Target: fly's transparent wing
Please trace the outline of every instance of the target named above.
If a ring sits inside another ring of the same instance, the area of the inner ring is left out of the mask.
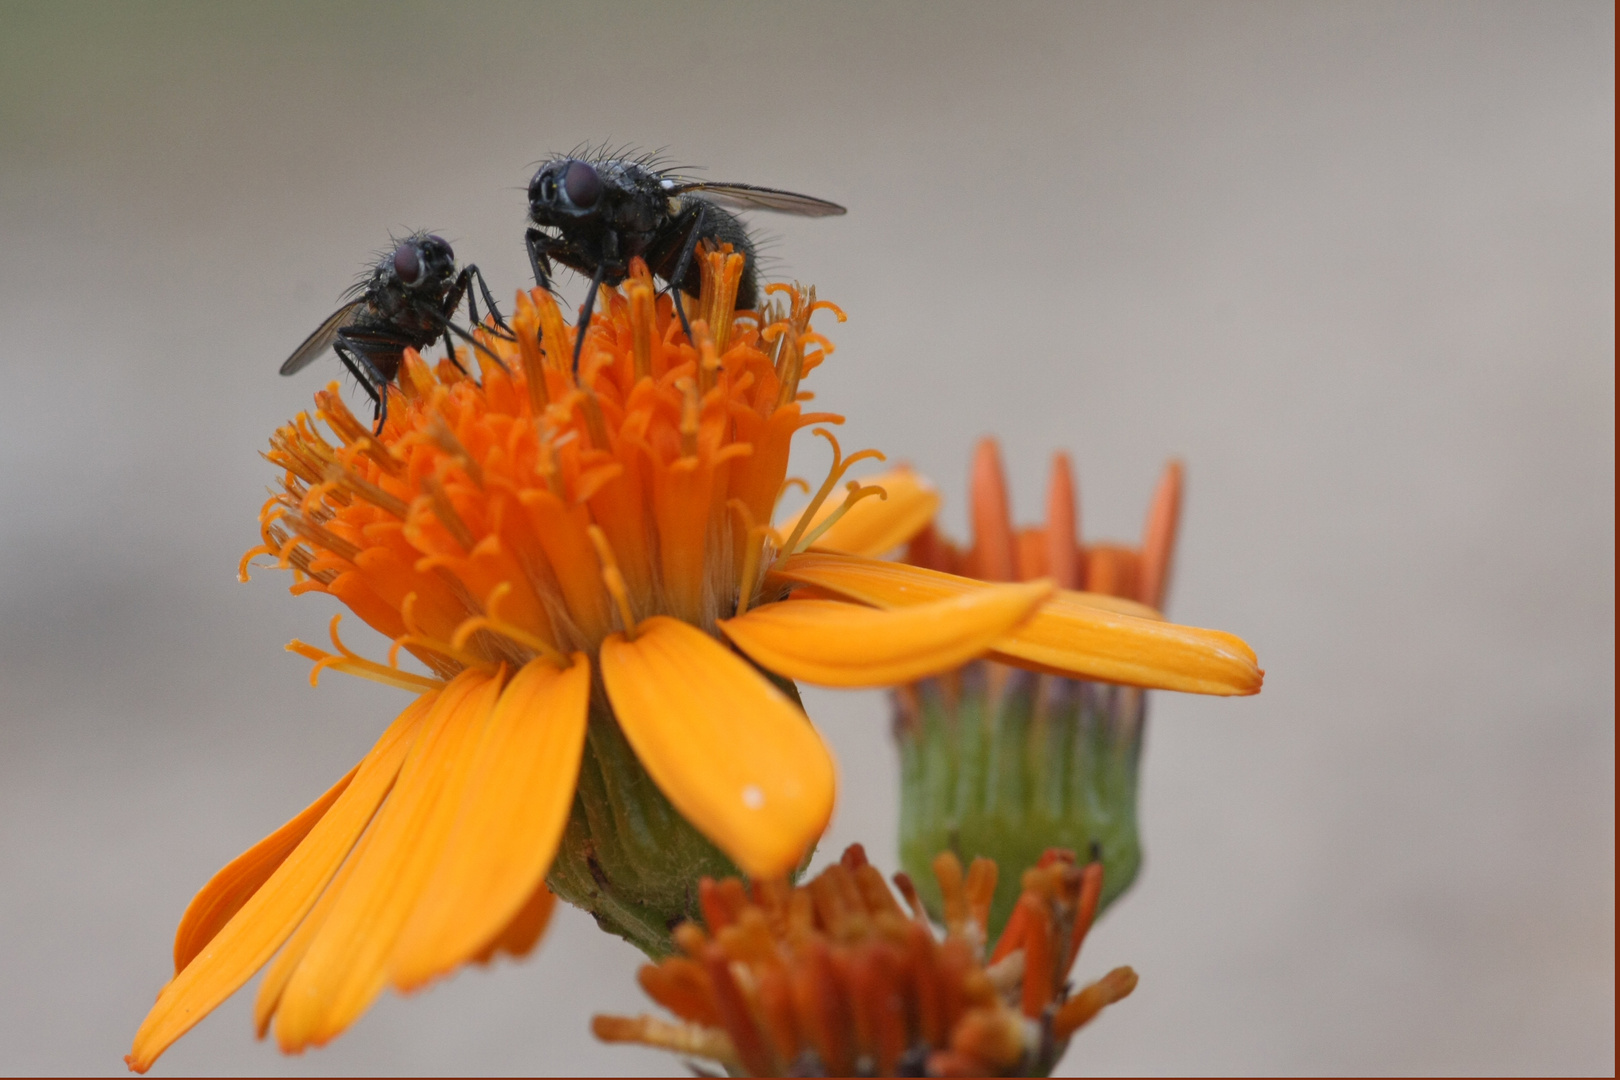
[[[338,332],[353,323],[364,304],[364,300],[355,300],[339,308],[322,323],[292,354],[279,369],[282,376],[291,375],[299,371],[321,355],[332,345]]]
[[[667,189],[670,195],[694,195],[730,209],[741,210],[763,210],[808,217],[822,217],[843,215],[847,212],[845,207],[829,201],[787,191],[753,185],[689,181],[675,184]]]

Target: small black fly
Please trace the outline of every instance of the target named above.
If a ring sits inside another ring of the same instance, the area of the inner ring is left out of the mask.
[[[603,156],[556,156],[541,165],[528,187],[530,225],[525,242],[538,286],[551,288],[551,259],[591,277],[576,335],[574,365],[577,372],[580,352],[600,285],[616,286],[628,276],[631,258],[640,256],[653,274],[671,284],[675,309],[689,338],[691,332],[680,294],[699,294],[701,270],[692,257],[699,243],[728,244],[747,259],[735,303],[740,310],[755,309],[758,299],[754,243],[735,211],[764,210],[809,217],[842,216],[846,208],[828,201],[773,188],[693,180],[661,168],[655,160]]]
[[[472,326],[481,324],[472,285],[475,281],[495,323],[502,330],[508,329],[477,266],[468,263],[458,273],[451,244],[438,236],[419,231],[407,237],[376,263],[346,295],[351,298],[324,321],[279,368],[282,376],[294,374],[331,348],[376,405],[376,431],[380,433],[387,416],[387,387],[398,375],[405,348],[422,349],[443,337],[450,361],[460,368],[451,335],[455,335],[501,363],[498,357],[451,320],[465,296]]]

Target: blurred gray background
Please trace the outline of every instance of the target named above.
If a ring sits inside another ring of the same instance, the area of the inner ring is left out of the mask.
[[[405,698],[397,692],[332,675],[315,691],[285,641],[321,637],[330,607],[286,595],[286,575],[233,580],[272,470],[257,453],[337,366],[281,380],[275,369],[394,229],[441,229],[507,298],[528,279],[520,238],[531,163],[587,139],[661,147],[713,177],[789,187],[848,204],[848,217],[821,223],[762,217],[781,275],[812,282],[849,311],[836,358],[812,380],[820,404],[849,414],[847,446],[878,445],[940,481],[957,531],[972,440],[1001,435],[1019,512],[1035,517],[1053,449],[1076,456],[1089,536],[1134,537],[1164,459],[1185,457],[1190,488],[1171,614],[1245,635],[1270,673],[1258,699],[1157,698],[1144,777],[1145,872],[1091,938],[1077,975],[1134,964],[1141,989],[1078,1038],[1062,1068],[1086,1073],[1601,1072],[1614,1068],[1614,14],[1608,3],[983,6],[6,5],[0,19],[0,1071],[111,1073],[168,971],[170,934],[195,888],[347,770]],[[586,1027],[593,1011],[643,1011],[633,950],[566,911],[533,961],[465,975],[414,1000],[386,999],[331,1048],[290,1060],[251,1038],[244,993],[169,1051],[157,1073],[678,1073],[676,1059],[595,1044]],[[822,859],[860,838],[883,867],[895,868],[896,768],[883,696],[816,692],[807,701],[841,760],[844,798]]]

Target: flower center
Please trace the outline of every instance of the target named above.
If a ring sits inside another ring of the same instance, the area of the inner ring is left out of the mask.
[[[362,661],[334,640],[335,654],[302,644],[296,649],[325,667],[416,685],[396,664],[402,648],[444,680],[469,667],[514,669],[537,656],[563,660],[655,615],[670,615],[706,629],[755,603],[773,559],[805,548],[848,507],[879,490],[851,483],[839,509],[811,528],[812,511],[828,501],[848,466],[877,452],[843,456],[832,434],[833,464],[808,513],[783,537],[770,528],[794,434],[813,423],[842,423],[842,416],[804,412],[799,384],[833,349],[809,324],[818,310],[842,311],[795,286],[771,286],[762,312],[733,310],[744,257],[724,248],[702,253],[703,283],[690,340],[640,263],[620,289],[604,289],[574,376],[574,333],[548,292],[520,293],[513,321],[516,341],[479,331],[480,340],[501,362],[475,352],[480,378],[408,351],[379,436],[347,410],[335,384],[316,395],[316,407],[275,432],[267,456],[285,475],[261,514],[261,544],[243,556],[242,576],[253,557],[266,554],[294,573],[293,591],[331,593],[393,642],[389,666]]]

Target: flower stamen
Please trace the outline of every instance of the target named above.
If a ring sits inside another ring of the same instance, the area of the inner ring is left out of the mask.
[[[648,1016],[634,1018],[599,1015],[592,1020],[592,1033],[604,1042],[637,1044],[667,1050],[675,1053],[706,1058],[720,1063],[733,1074],[741,1073],[742,1064],[732,1040],[725,1032],[691,1023],[673,1023]]]
[[[429,494],[433,511],[435,515],[465,552],[471,552],[476,545],[476,541],[470,530],[455,509],[440,479],[436,476],[424,478],[422,485]]]
[[[324,509],[323,502],[328,495],[340,495],[337,483],[327,480],[323,480],[310,486],[300,500],[297,509],[304,517],[315,517],[323,514]],[[338,466],[334,465],[328,465],[328,471]]]
[[[366,480],[342,465],[335,463],[327,467],[325,483],[316,486],[331,491],[340,489],[357,496],[399,520],[405,520],[408,512],[408,505],[401,499],[391,494],[377,485]],[[303,509],[308,512],[309,495],[305,497]],[[317,489],[311,488],[311,495]]]
[[[487,614],[472,616],[459,624],[450,641],[452,648],[463,651],[470,637],[480,629],[487,630],[533,651],[561,669],[569,667],[569,660],[552,645],[538,636],[499,617],[498,604],[513,591],[511,583],[503,581],[495,586],[486,601]]]
[[[598,353],[581,366],[588,369],[580,383],[578,393],[578,405],[586,423],[586,431],[594,448],[606,452],[612,452],[612,443],[598,398],[592,387],[599,369],[611,362],[611,355]]]
[[[872,495],[877,495],[885,502],[888,496],[886,489],[879,485],[862,486],[856,481],[850,481],[846,486],[847,495],[841,505],[821,523],[807,533],[800,543],[800,550],[805,550],[810,547],[860,500]]]
[[[394,661],[394,652],[390,652],[390,664],[386,666],[359,656],[343,644],[337,632],[342,615],[334,615],[329,626],[329,632],[337,655],[295,639],[287,645],[286,649],[315,662],[310,673],[311,687],[318,685],[320,671],[330,669],[399,688],[421,692],[440,689],[445,685],[443,681],[402,671]]]
[[[802,550],[801,539],[821,506],[847,470],[859,461],[873,459],[880,461],[885,460],[884,454],[874,449],[862,450],[846,459],[842,457],[840,444],[831,431],[825,428],[816,428],[812,433],[828,440],[833,451],[833,462],[823,483],[799,518],[773,566],[780,566],[787,557]]]
[[[587,527],[587,533],[602,565],[603,583],[614,600],[620,615],[626,640],[634,640],[636,624],[625,580],[607,538],[599,526],[593,524]]]
[[[484,487],[483,469],[455,435],[442,415],[435,416],[427,431],[428,437],[465,471],[469,479],[480,488]]]
[[[238,581],[244,583],[250,581],[249,567],[252,560],[260,555],[271,556],[277,555],[277,550],[268,544],[262,544],[251,548],[245,553],[239,563],[238,572]]]
[[[316,394],[316,415],[326,422],[336,436],[349,448],[353,448],[364,454],[390,475],[399,476],[404,472],[404,464],[383,444],[372,435],[369,427],[357,420],[334,389],[329,388]]]
[[[747,611],[758,583],[760,564],[766,539],[772,540],[778,544],[782,543],[780,534],[769,525],[755,523],[746,504],[741,499],[730,499],[727,505],[736,512],[742,520],[745,533],[744,558],[741,573],[739,577],[738,599],[735,615],[740,616]]]
[[[635,383],[652,375],[652,341],[655,324],[655,289],[645,262],[638,256],[632,260],[630,278],[626,288],[629,311],[629,321],[632,332],[632,367]]]
[[[785,496],[790,488],[797,487],[807,496],[811,494],[811,489],[807,481],[797,476],[791,476],[784,479],[779,488],[772,507],[773,517],[780,508],[781,499]]]
[[[400,648],[423,649],[448,658],[465,667],[492,670],[496,663],[470,653],[451,643],[439,640],[424,632],[415,619],[414,610],[419,596],[414,592],[406,595],[401,603],[400,614],[407,631],[393,639],[389,653],[389,665],[397,667]]]

